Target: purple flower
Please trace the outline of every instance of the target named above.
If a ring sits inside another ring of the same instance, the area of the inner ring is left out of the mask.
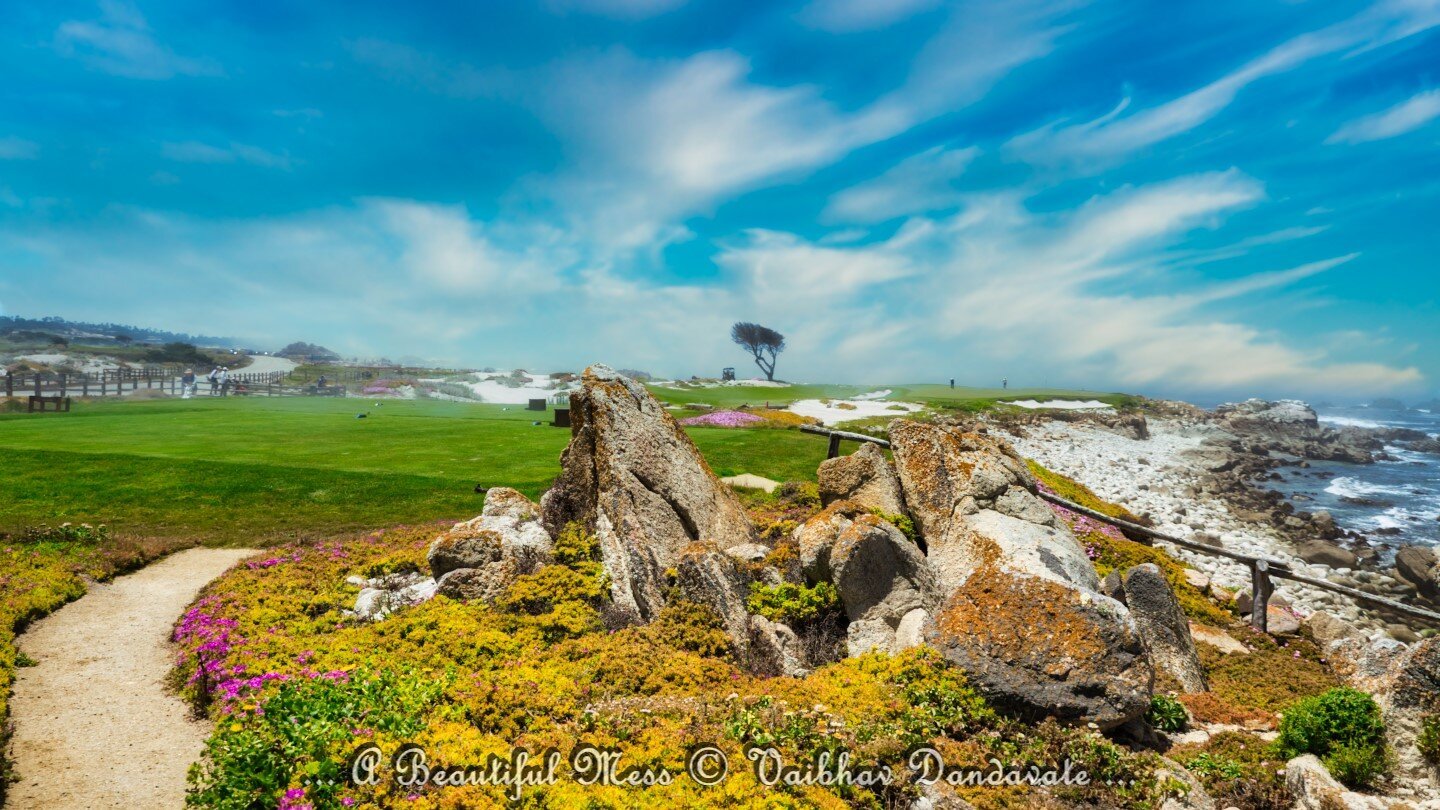
[[[728,410],[714,412],[680,420],[680,424],[687,426],[738,427],[765,421],[762,417],[740,411]]]

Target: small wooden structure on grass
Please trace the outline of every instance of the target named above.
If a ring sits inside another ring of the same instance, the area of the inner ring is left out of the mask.
[[[57,412],[69,412],[71,408],[71,398],[67,396],[56,397],[37,396],[33,395],[28,397],[28,413],[44,412],[50,410]]]

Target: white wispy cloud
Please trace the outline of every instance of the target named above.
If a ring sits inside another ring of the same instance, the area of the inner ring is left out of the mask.
[[[199,76],[220,75],[222,71],[218,63],[207,57],[185,57],[177,54],[156,40],[145,19],[134,5],[122,0],[100,0],[101,17],[96,20],[73,20],[62,23],[56,32],[54,41],[57,51],[65,56],[78,58],[95,69],[123,77],[142,79],[167,79],[179,75]]]
[[[0,160],[27,160],[36,158],[39,154],[39,143],[12,136],[0,138]]]
[[[269,168],[289,169],[293,165],[289,155],[272,152],[256,146],[232,142],[223,146],[219,146],[197,141],[163,143],[161,149],[163,157],[172,161],[186,163],[232,163],[241,162],[252,165]]]
[[[953,205],[959,201],[960,193],[953,184],[979,153],[978,147],[950,148],[936,146],[909,157],[877,177],[848,188],[831,197],[822,215],[824,221],[874,222],[909,214],[928,212]]]
[[[1084,170],[1100,170],[1138,151],[1194,129],[1214,118],[1233,102],[1239,92],[1261,79],[1289,71],[1318,57],[1379,47],[1440,25],[1440,4],[1430,0],[1396,0],[1378,3],[1346,21],[1294,37],[1209,84],[1160,105],[1132,111],[1129,97],[1108,113],[1094,120],[1069,125],[1060,120],[1009,140],[1008,149],[1030,162],[1048,165],[1067,165]]]
[[[1431,90],[1414,95],[1408,99],[1385,110],[1348,122],[1326,139],[1327,144],[1359,144],[1396,137],[1417,130],[1440,116],[1440,90]]]

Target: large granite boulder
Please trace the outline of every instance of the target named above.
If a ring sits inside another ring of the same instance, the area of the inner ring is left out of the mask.
[[[919,547],[890,523],[848,501],[838,501],[797,529],[804,573],[810,582],[833,582],[848,619],[847,651],[852,656],[871,651],[898,652],[921,642],[920,630],[940,600],[936,576]]]
[[[1022,459],[1006,443],[985,435],[901,420],[892,424],[889,432],[906,505],[927,545],[927,560],[935,570],[943,600],[925,629],[925,639],[967,672],[967,676],[996,703],[1021,713],[1110,728],[1138,718],[1147,709],[1154,673],[1129,611],[1118,601],[1100,593],[1100,581],[1090,561],[1070,531],[1035,493],[1035,485]]]
[[[517,577],[531,573],[551,561],[553,549],[551,537],[540,524],[538,507],[521,493],[510,488],[494,488],[487,492],[482,514],[471,520],[457,524],[433,541],[427,555],[429,567],[442,595],[455,599],[492,601]]]
[[[581,388],[571,395],[572,438],[561,459],[562,472],[541,503],[543,524],[552,534],[576,521],[595,534],[611,584],[613,603],[619,611],[643,622],[655,618],[664,603],[665,572],[678,564],[683,548],[703,540],[723,550],[753,541],[753,527],[734,493],[714,475],[689,437],[644,387],[601,364],[585,370]]]
[[[825,460],[818,469],[818,484],[822,504],[827,505],[839,500],[848,500],[868,509],[872,509],[895,515],[904,515],[905,511],[899,480],[893,466],[878,445],[864,442],[854,454]]]
[[[1387,746],[1391,754],[1391,777],[1399,783],[1408,786],[1421,798],[1440,802],[1440,770],[1420,753],[1416,743],[1426,718],[1440,714],[1440,636],[1423,640],[1399,654],[1380,684],[1375,696],[1384,716]]]
[[[1241,403],[1226,403],[1217,407],[1215,413],[1223,418],[1225,425],[1236,432],[1255,433],[1267,433],[1285,435],[1304,435],[1319,428],[1318,416],[1315,411],[1302,401],[1292,400],[1269,401],[1258,399],[1251,399]]]
[[[940,599],[936,578],[918,547],[894,526],[875,515],[860,515],[838,537],[830,554],[830,564],[836,588],[850,622],[847,629],[847,650],[851,656],[871,651],[898,652],[907,645],[913,646],[913,638],[897,644],[897,632],[908,616],[911,624],[923,624]]]
[[[1415,586],[1422,596],[1433,601],[1440,601],[1440,564],[1434,551],[1430,547],[1416,546],[1404,546],[1395,555],[1395,571],[1401,578]]]
[[[1155,670],[1167,673],[1177,681],[1185,692],[1193,693],[1209,691],[1188,623],[1169,584],[1160,568],[1151,562],[1127,569],[1123,578],[1125,601]]]

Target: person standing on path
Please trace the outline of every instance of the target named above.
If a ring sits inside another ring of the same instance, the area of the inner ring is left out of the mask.
[[[1008,390],[1008,378],[1002,378],[1002,390]]]
[[[216,366],[212,370],[207,376],[210,385],[209,396],[217,396],[219,393],[219,389],[220,367]]]
[[[182,399],[189,399],[193,397],[197,386],[195,373],[193,369],[187,369],[181,378]]]
[[[228,396],[230,387],[230,379],[228,367],[221,366],[219,376],[221,396]]]

